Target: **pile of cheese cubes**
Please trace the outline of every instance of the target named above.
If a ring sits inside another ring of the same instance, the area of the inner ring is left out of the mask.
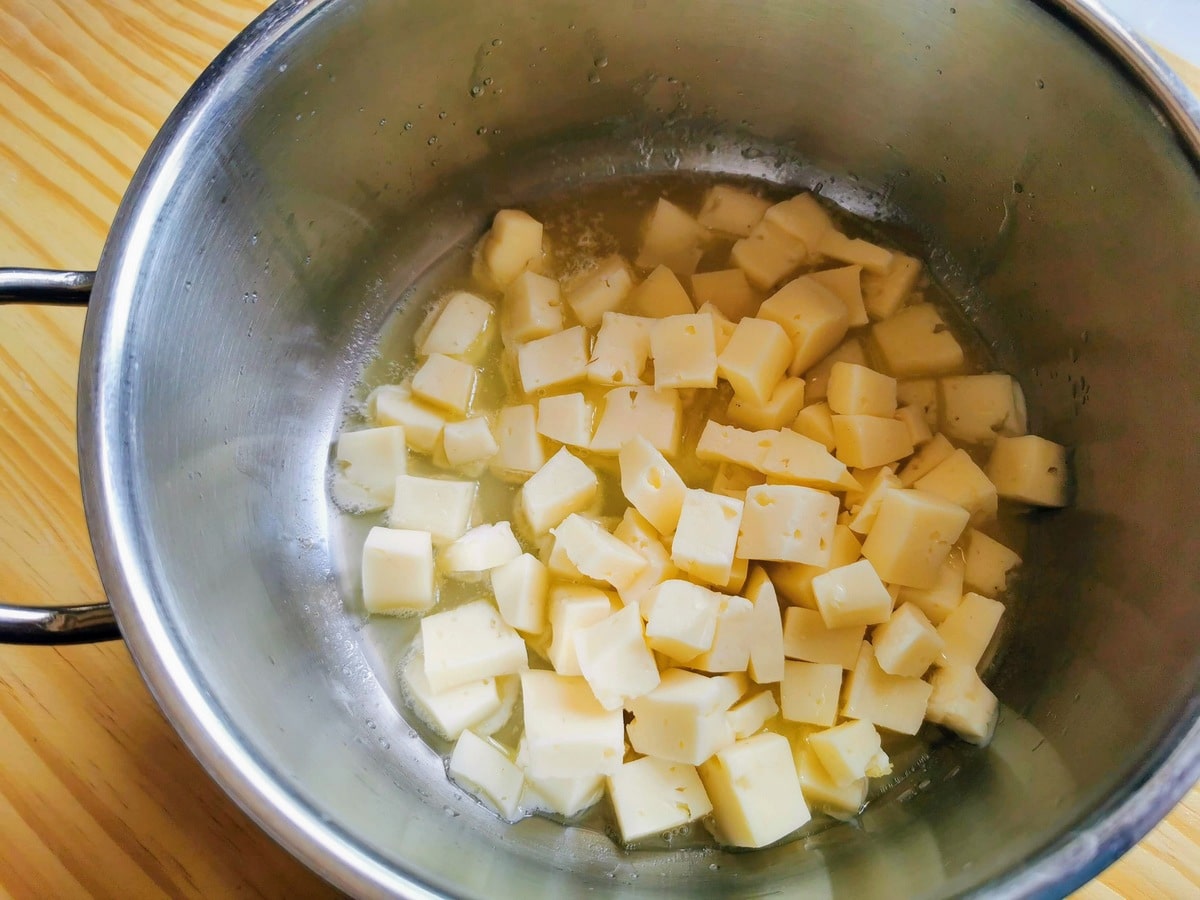
[[[369,399],[373,427],[342,433],[337,447],[336,490],[361,510],[389,508],[387,526],[371,529],[362,556],[363,601],[372,614],[421,613],[420,635],[401,669],[408,703],[453,746],[449,776],[510,820],[537,810],[573,817],[607,795],[624,841],[632,842],[701,820],[725,846],[759,847],[782,839],[809,821],[811,808],[850,817],[865,803],[869,779],[891,771],[880,733],[913,735],[928,721],[979,744],[990,739],[998,702],[976,673],[1005,609],[996,599],[1020,558],[986,532],[1001,499],[1045,507],[1065,503],[1065,449],[1026,431],[1020,387],[1005,373],[964,374],[964,350],[937,310],[915,292],[923,268],[915,258],[842,233],[809,193],[775,204],[731,186],[715,186],[695,216],[664,199],[650,211],[635,263],[612,255],[562,284],[547,273],[542,224],[521,211],[501,211],[477,252],[478,290],[443,297],[415,335],[416,372],[404,384],[380,386]],[[508,518],[482,522],[476,503],[480,477],[520,484]],[[508,381],[507,406],[472,408],[485,359]],[[443,609],[437,601],[445,579],[475,581],[482,596]],[[520,696],[523,720],[513,747],[490,737],[510,721]],[[716,257],[721,269],[696,273],[699,262]]]

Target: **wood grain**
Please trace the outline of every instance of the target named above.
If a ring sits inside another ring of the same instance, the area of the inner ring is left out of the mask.
[[[122,644],[87,647],[0,649],[0,837],[0,897],[322,897],[335,893],[267,838],[209,779],[158,712]],[[0,263],[85,269],[94,266],[121,195],[142,154],[171,108],[211,58],[267,4],[262,0],[0,0]],[[9,307],[0,311],[0,590],[5,600],[35,603],[99,601],[102,595],[89,547],[79,492],[75,453],[75,380],[83,312]],[[1195,897],[1200,887],[1200,789],[1196,789],[1151,836],[1076,896],[1087,899]],[[1200,70],[1185,73],[1200,87]]]

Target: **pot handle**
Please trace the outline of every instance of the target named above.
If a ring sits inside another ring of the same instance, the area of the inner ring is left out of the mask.
[[[50,607],[27,607],[0,603],[0,643],[49,645],[87,643],[119,639],[121,635],[111,608],[108,604]],[[86,307],[95,277],[95,272],[0,268],[0,305],[11,303],[32,303]]]

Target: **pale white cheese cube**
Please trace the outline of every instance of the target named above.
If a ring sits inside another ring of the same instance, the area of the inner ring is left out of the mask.
[[[523,343],[561,331],[564,327],[561,290],[558,282],[551,278],[527,270],[517,277],[505,290],[504,296],[502,332],[506,342]]]
[[[758,468],[768,475],[779,481],[802,484],[807,487],[827,491],[861,490],[862,486],[849,472],[846,463],[830,454],[821,443],[784,428],[778,432],[758,433],[761,439],[766,445],[766,451]]]
[[[873,468],[902,460],[912,454],[914,449],[909,430],[905,424],[893,418],[862,415],[841,415],[833,414],[832,420],[836,445],[836,457],[849,466],[860,468]]]
[[[819,611],[795,606],[784,609],[783,630],[784,651],[786,658],[815,663],[834,664],[846,670],[854,669],[865,633],[864,625],[832,629],[827,626]]]
[[[762,690],[739,701],[728,710],[727,718],[736,739],[747,738],[761,730],[767,721],[778,715],[780,710],[771,690]]]
[[[746,599],[753,604],[753,612],[749,627],[750,646],[747,673],[756,684],[780,683],[784,675],[784,658],[782,617],[778,597],[773,584],[761,566],[755,566],[750,569],[743,590]]]
[[[543,225],[522,210],[504,209],[496,213],[490,230],[481,245],[480,258],[491,280],[500,288],[506,287],[523,272],[529,269],[536,270],[540,268],[543,252],[542,242],[543,234]]]
[[[612,534],[639,553],[647,563],[634,581],[618,591],[621,601],[627,605],[638,605],[645,620],[649,614],[649,592],[658,585],[677,576],[679,571],[670,560],[670,552],[663,544],[660,536],[650,523],[630,506]]]
[[[861,341],[855,337],[848,337],[823,358],[804,373],[806,384],[806,396],[809,402],[813,402],[826,399],[829,378],[834,364],[838,362],[846,362],[857,365],[868,365],[868,360]]]
[[[686,491],[683,481],[663,455],[644,437],[637,435],[625,442],[618,454],[622,492],[633,507],[663,535],[674,532],[680,516]]]
[[[932,690],[926,713],[926,720],[954,731],[961,739],[982,746],[990,741],[998,718],[999,703],[996,697],[980,679],[974,667],[969,665],[952,665],[936,669],[930,679]]]
[[[702,461],[728,463],[761,471],[767,453],[779,437],[779,433],[771,431],[763,432],[753,432],[730,425],[723,425],[710,418],[705,424],[695,450],[696,458]]]
[[[447,422],[442,433],[442,450],[450,466],[459,467],[490,460],[499,451],[499,447],[486,418],[480,416],[466,419],[460,422]]]
[[[881,738],[875,727],[868,721],[859,720],[845,723],[810,735],[807,743],[816,755],[835,784],[843,786],[866,777],[880,777],[891,772],[892,766],[881,745]]]
[[[721,595],[721,602],[711,648],[688,662],[690,668],[712,673],[742,673],[748,668],[755,635],[754,607],[750,601],[740,596]]]
[[[885,272],[863,272],[862,285],[864,303],[871,318],[876,319],[885,319],[895,314],[911,295],[922,270],[922,265],[917,259],[899,252],[893,252],[890,264]]]
[[[366,512],[385,508],[393,502],[396,477],[407,471],[407,448],[404,431],[400,425],[343,432],[339,437],[335,454],[334,497],[345,500],[347,506]]]
[[[803,407],[798,413],[790,428],[800,434],[819,444],[829,453],[837,447],[833,429],[832,414],[827,402],[821,401]]]
[[[759,404],[746,401],[736,396],[731,399],[727,409],[727,417],[732,424],[752,430],[773,430],[792,425],[803,408],[805,397],[805,381],[797,377],[788,377],[778,381],[766,402]]]
[[[671,549],[672,562],[682,570],[701,580],[718,585],[724,584],[730,579],[743,513],[743,502],[734,498],[725,497],[703,490],[689,489],[685,495]]]
[[[654,320],[643,316],[636,316],[613,312],[605,312],[592,349],[587,369],[587,377],[590,382],[607,385],[639,385],[644,383],[641,376],[650,355],[650,335]]]
[[[706,815],[713,810],[695,767],[649,757],[644,757],[625,764],[606,780],[608,791],[623,841],[629,843],[682,826]]]
[[[728,845],[751,848],[762,847],[784,837],[808,822],[811,816],[804,798],[788,739],[770,732],[763,732],[724,749],[700,766],[700,775],[713,807],[715,825],[719,840]]]
[[[878,727],[909,735],[916,734],[924,718],[931,689],[930,685],[918,678],[890,675],[879,667],[871,644],[864,642],[855,666],[846,679],[840,714],[847,718],[867,720]]]
[[[742,237],[749,235],[771,205],[770,201],[738,188],[726,185],[715,185],[706,192],[697,220],[699,224],[712,230]]]
[[[934,495],[911,489],[887,491],[871,531],[863,545],[862,555],[869,560],[884,581],[909,587],[928,588],[936,583],[942,565],[967,524],[969,513],[961,507]]]
[[[722,595],[699,585],[678,578],[664,581],[647,592],[644,605],[649,611],[645,629],[646,642],[650,648],[680,663],[687,663],[712,648],[718,617],[724,602]]]
[[[429,615],[421,620],[421,636],[425,657],[425,674],[433,691],[440,691],[473,681],[491,677],[518,673],[528,666],[526,644],[517,632],[504,623],[495,607],[487,601],[477,600],[449,610]]]
[[[739,267],[719,271],[694,274],[691,279],[692,292],[698,307],[710,306],[716,309],[726,318],[735,323],[753,314],[762,300],[748,281],[744,272]]]
[[[644,695],[658,685],[660,677],[654,657],[647,645],[640,610],[635,606],[628,606],[591,625],[576,630],[574,636],[577,660],[582,674],[600,703],[606,709],[621,709],[632,699]]]
[[[586,448],[591,443],[594,408],[581,392],[539,398],[538,402],[537,429],[540,434],[549,439],[570,446]]]
[[[460,537],[466,532],[472,513],[477,487],[475,482],[405,475],[397,477],[393,504],[389,513],[389,523],[392,528],[413,529],[429,532],[435,544],[449,543]]]
[[[1035,435],[1026,435],[1017,437],[997,437],[988,464],[987,473],[1002,498],[1042,507],[1061,507],[1067,505],[1067,460],[1065,447]]]
[[[633,277],[625,260],[617,254],[600,260],[595,266],[571,280],[565,290],[567,303],[584,327],[593,328],[600,325],[604,313],[615,310],[624,302],[634,285]]]
[[[495,310],[486,300],[466,292],[456,292],[446,299],[432,320],[427,332],[420,341],[416,341],[418,355],[427,356],[437,353],[466,360],[475,361],[483,355],[494,328]]]
[[[844,263],[860,265],[868,272],[882,276],[890,269],[893,259],[893,252],[863,239],[853,239],[834,229],[829,229],[822,237],[818,247],[820,254]]]
[[[872,335],[887,370],[897,379],[950,374],[960,369],[964,361],[964,350],[936,308],[927,302],[907,307],[873,326]]]
[[[432,539],[428,531],[373,527],[368,534],[362,550],[362,584],[364,604],[370,614],[400,614],[428,610],[436,601]]]
[[[956,553],[951,553],[939,570],[937,578],[933,585],[928,588],[900,587],[897,597],[897,604],[911,604],[921,610],[933,625],[940,625],[961,602],[964,586],[964,566],[962,558]]]
[[[642,283],[633,288],[627,299],[628,306],[638,317],[659,318],[675,315],[694,313],[695,309],[686,291],[675,274],[666,265],[658,265],[646,278]]]
[[[843,785],[836,784],[813,750],[805,742],[797,744],[794,756],[803,794],[809,805],[837,818],[847,818],[859,814],[866,801],[869,782],[867,778],[861,778]]]
[[[407,657],[401,669],[401,687],[404,697],[420,718],[444,739],[454,741],[468,728],[472,728],[495,714],[502,706],[495,678],[476,680],[441,691],[433,691],[425,675],[423,653],[419,648]]]
[[[810,277],[840,298],[846,307],[849,318],[848,324],[852,328],[867,325],[869,320],[864,301],[862,286],[862,265],[851,265],[808,273]]]
[[[910,438],[914,446],[918,447],[932,439],[933,433],[922,411],[917,406],[899,406],[894,417],[899,421],[903,422],[909,433]]]
[[[1010,375],[994,372],[985,374],[947,377],[940,380],[940,404],[943,426],[948,437],[974,444],[993,444],[997,435],[1014,436],[1024,435],[1026,430],[1026,413],[1023,392]]]
[[[656,320],[650,332],[650,354],[654,364],[655,389],[670,388],[714,388],[717,382],[717,353],[713,317],[707,314],[695,313],[686,315],[671,316]]]
[[[568,515],[585,510],[594,500],[599,489],[599,481],[593,470],[564,447],[546,462],[519,490],[520,506],[535,535],[542,535],[559,525]]]
[[[511,627],[530,634],[540,634],[545,630],[547,622],[547,603],[549,587],[549,574],[545,565],[531,554],[522,554],[516,558],[490,571],[491,586],[501,617]]]
[[[405,440],[409,448],[418,452],[431,453],[442,437],[443,428],[447,423],[447,414],[413,397],[410,386],[402,385],[384,385],[374,390],[368,400],[376,422],[382,426],[401,426],[404,430]]]
[[[778,225],[764,220],[754,227],[750,235],[735,242],[730,252],[730,261],[745,273],[747,280],[758,290],[770,290],[798,269],[805,260],[808,254],[805,244]]]
[[[524,783],[524,773],[498,745],[467,730],[458,738],[448,764],[448,773],[452,781],[496,811],[506,821],[512,822],[519,818],[519,805]]]
[[[535,778],[529,771],[529,753],[526,739],[523,734],[518,746],[516,762],[525,772],[525,790],[521,803],[522,808],[529,810],[540,810],[557,814],[566,818],[572,818],[597,802],[605,791],[605,778],[598,775],[586,775],[569,778]]]
[[[594,521],[573,513],[554,529],[556,541],[579,571],[589,578],[608,583],[619,590],[628,587],[646,565],[645,559],[635,550],[622,542]]]
[[[499,450],[489,459],[489,468],[500,478],[511,481],[523,482],[542,467],[547,459],[545,442],[536,430],[536,410],[531,404],[502,407],[498,415],[494,434]]]
[[[786,284],[762,303],[757,314],[761,318],[777,322],[787,333],[793,344],[793,358],[788,371],[792,375],[802,374],[818,362],[837,346],[845,336],[849,326],[849,317],[846,307],[841,300],[824,286],[810,278],[802,276]]]
[[[582,675],[576,648],[575,636],[578,631],[603,620],[616,611],[616,606],[609,595],[600,589],[584,585],[555,585],[549,592],[549,621],[552,639],[547,652],[548,657],[556,672],[566,676],[577,676]]]
[[[517,364],[522,387],[527,395],[583,380],[586,376],[590,356],[588,334],[583,326],[577,326],[522,344],[517,350]]]
[[[827,387],[827,400],[833,414],[890,417],[895,416],[897,405],[896,391],[897,383],[895,379],[862,365],[839,361],[832,366]]]
[[[912,487],[916,482],[954,454],[956,449],[943,434],[937,433],[906,462],[897,474],[903,487]]]
[[[784,376],[792,359],[792,345],[787,334],[778,323],[765,319],[747,317],[738,322],[728,343],[717,358],[717,374],[733,387],[735,396],[748,403],[759,405],[769,402],[773,392]]]
[[[475,389],[476,373],[474,366],[461,360],[441,354],[436,353],[430,355],[414,374],[412,381],[412,392],[417,398],[459,416],[465,416],[469,410]]]
[[[945,643],[930,621],[916,605],[909,603],[898,607],[889,620],[877,626],[872,633],[872,643],[874,647],[876,660],[882,670],[890,674],[911,677],[921,677],[939,657]]]
[[[681,669],[673,668],[663,671],[658,687],[644,696],[635,699],[628,705],[634,717],[627,727],[628,736],[633,749],[639,753],[674,762],[698,765],[720,750],[733,744],[735,739],[727,715],[727,710],[736,699],[721,678],[711,678]]]
[[[1012,550],[980,531],[970,529],[967,534],[965,554],[965,586],[990,598],[1005,592],[1009,575],[1021,562],[1020,556]]]
[[[824,567],[795,563],[774,563],[768,565],[768,570],[778,592],[791,604],[805,607],[815,611],[818,607],[811,586],[813,578],[822,573],[857,561],[861,556],[861,544],[845,524],[840,523],[834,528],[833,547],[829,564]]]
[[[444,572],[452,577],[473,575],[494,569],[516,559],[523,554],[509,522],[499,522],[494,524],[484,524],[473,527],[442,550],[439,557],[439,565]]]
[[[671,390],[658,390],[648,387],[624,387],[611,389],[606,393],[590,448],[594,452],[605,455],[616,455],[624,444],[634,436],[641,435],[668,458],[678,454],[681,437],[682,407],[678,392]]]
[[[970,592],[965,594],[960,604],[947,617],[937,629],[943,643],[940,656],[940,664],[963,666],[974,668],[978,666],[996,631],[1004,611],[1004,605],[998,601]]]
[[[902,484],[891,466],[883,466],[866,486],[866,491],[857,507],[851,507],[852,516],[848,524],[849,528],[857,534],[868,534],[876,519],[884,497],[889,490],[901,488]]]
[[[902,405],[911,405],[918,408],[931,428],[938,428],[939,420],[938,381],[932,378],[917,378],[897,381],[897,395],[898,403]]]
[[[590,777],[616,774],[622,764],[624,753],[624,719],[621,709],[605,710],[597,701],[586,681],[580,677],[567,677],[549,671],[527,670],[521,673],[525,732],[529,759],[528,771],[535,779]]]
[[[821,615],[827,627],[832,629],[872,625],[888,621],[892,613],[892,598],[872,564],[865,559],[817,576],[812,580],[812,589]]]
[[[786,660],[780,691],[780,707],[783,718],[790,721],[830,727],[837,720],[839,697],[843,675],[842,667],[836,664]]]
[[[727,462],[723,462],[719,465],[710,490],[723,496],[735,497],[744,501],[746,492],[750,487],[765,483],[765,477],[762,473]]]
[[[677,274],[688,275],[694,272],[703,253],[702,244],[707,238],[708,231],[690,215],[664,198],[660,198],[646,223],[640,251],[635,263],[641,268],[652,268],[658,265],[665,265]]]
[[[768,485],[747,488],[736,551],[737,557],[749,559],[798,562],[821,566],[829,564],[839,504],[835,496],[827,492],[797,485]]]
[[[939,496],[967,510],[975,524],[994,518],[997,512],[998,500],[996,487],[965,450],[958,449],[914,483],[917,489]]]

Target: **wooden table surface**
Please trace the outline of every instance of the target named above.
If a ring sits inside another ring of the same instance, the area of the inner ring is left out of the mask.
[[[4,647],[0,653],[0,897],[270,896],[291,898],[331,896],[335,893],[273,843],[213,784],[160,715],[121,643],[60,649]],[[263,0],[0,0],[0,264],[92,269],[127,182],[148,144],[175,103],[218,50],[268,4]],[[7,307],[0,314],[0,598],[36,604],[101,601],[102,594],[86,534],[75,461],[75,384],[83,311]],[[1200,894],[1200,786],[1138,847],[1079,893],[1079,897],[1178,898]],[[1193,86],[1200,89],[1200,71],[1173,58]]]

